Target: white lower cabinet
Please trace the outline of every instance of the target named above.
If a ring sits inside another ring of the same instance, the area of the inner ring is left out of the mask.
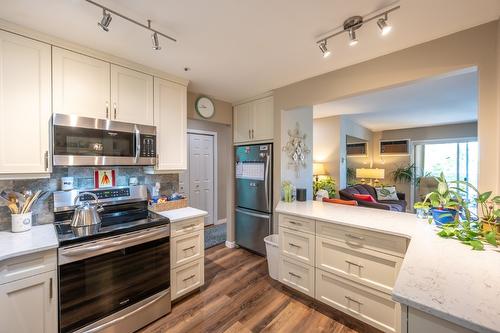
[[[407,333],[422,333],[420,332],[429,333],[474,333],[474,331],[468,329],[457,325],[448,321],[441,319],[411,307],[408,307],[407,320]]]
[[[299,291],[309,296],[314,297],[314,267],[308,265],[296,260],[287,257],[282,255],[280,256],[279,271],[279,280],[286,285]]]
[[[54,333],[58,331],[57,312],[58,305],[57,274],[55,262],[55,251],[51,251],[50,256],[46,253],[39,255],[29,255],[7,260],[1,264],[0,281],[5,283],[0,283],[0,308],[2,312],[1,316],[0,333],[30,333],[34,332],[47,333]],[[39,273],[31,275],[33,271]]]
[[[339,310],[344,312],[385,332],[399,332],[401,314],[400,313],[400,305],[392,300],[390,295],[358,284],[347,279],[342,278],[333,274],[316,269],[316,299]]]
[[[171,223],[170,259],[171,265],[171,299],[174,300],[200,287],[204,284],[204,241],[203,218],[195,218]]]

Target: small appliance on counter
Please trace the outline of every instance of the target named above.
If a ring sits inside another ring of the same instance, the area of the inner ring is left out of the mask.
[[[235,236],[236,244],[242,247],[262,255],[266,255],[265,248],[264,238],[272,233],[272,189],[273,185],[272,180],[272,144],[254,144],[235,147],[235,177],[236,192],[235,195]]]
[[[55,227],[59,243],[58,255],[59,291],[59,327],[61,333],[72,332],[134,332],[170,312],[171,306],[170,281],[170,223],[169,219],[148,210],[147,185],[102,189],[62,191],[54,192]]]

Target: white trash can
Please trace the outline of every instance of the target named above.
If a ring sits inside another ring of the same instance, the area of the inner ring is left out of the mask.
[[[278,234],[272,234],[265,237],[264,241],[266,245],[266,253],[267,257],[269,274],[272,279],[279,280],[279,257]]]

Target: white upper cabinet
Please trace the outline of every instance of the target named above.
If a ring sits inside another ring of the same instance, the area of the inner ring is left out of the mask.
[[[161,172],[161,171],[184,170],[187,168],[187,106],[187,89],[185,86],[154,77],[154,123],[157,128],[157,148],[158,156],[155,171]]]
[[[6,174],[42,174],[50,172],[49,159],[49,129],[51,113],[51,54],[50,45],[17,35],[0,31],[0,177]]]
[[[73,114],[81,116],[104,119],[109,118],[111,113],[110,98],[110,63],[56,47],[53,47],[52,53],[53,71],[53,113]]]
[[[153,96],[153,76],[123,67],[111,64],[111,110],[110,119],[139,124],[150,125],[154,125]]]
[[[274,118],[274,106],[273,97],[269,96],[264,98],[238,105],[234,107],[233,115],[234,117],[234,143],[272,141],[273,140]]]
[[[274,124],[274,104],[273,97],[271,96],[261,99],[257,100],[253,102],[254,106],[253,115],[253,126],[252,139],[256,141],[267,140],[273,140]]]

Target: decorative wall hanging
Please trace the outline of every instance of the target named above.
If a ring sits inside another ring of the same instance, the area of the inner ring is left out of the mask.
[[[301,132],[299,124],[297,121],[295,129],[289,129],[288,134],[289,138],[287,143],[283,146],[282,151],[286,153],[289,159],[288,167],[294,169],[298,178],[299,178],[301,169],[307,167],[306,156],[312,151],[307,147],[305,142],[307,134]]]

